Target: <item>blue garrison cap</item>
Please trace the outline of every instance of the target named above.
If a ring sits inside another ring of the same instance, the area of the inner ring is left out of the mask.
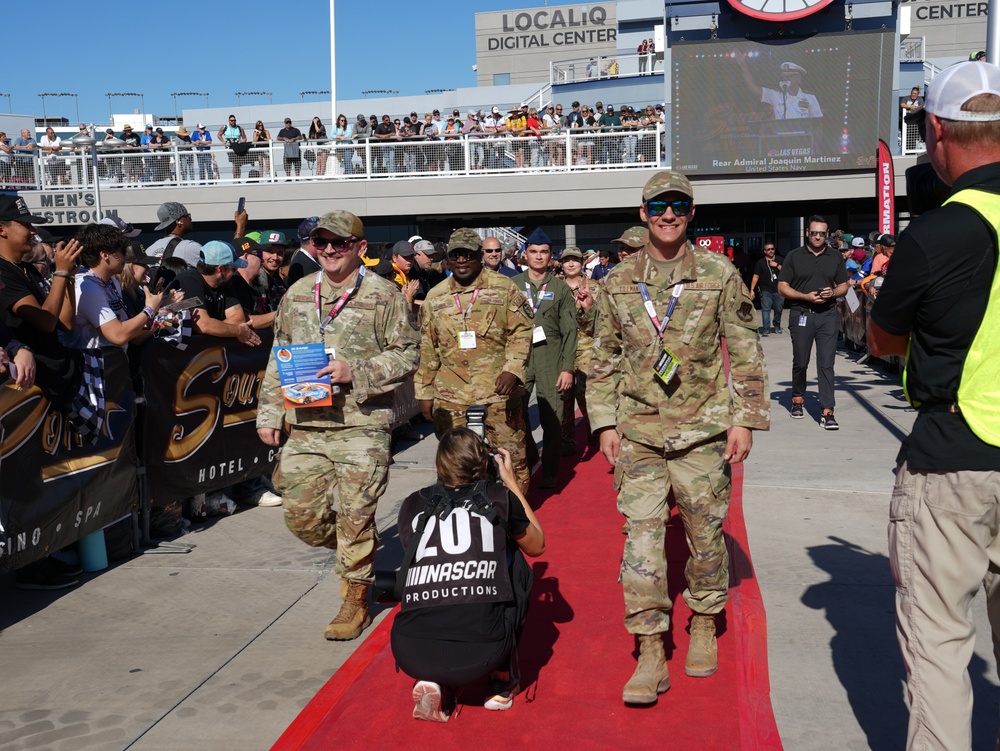
[[[540,228],[536,228],[527,238],[524,245],[549,245],[551,248],[552,242],[548,235]]]

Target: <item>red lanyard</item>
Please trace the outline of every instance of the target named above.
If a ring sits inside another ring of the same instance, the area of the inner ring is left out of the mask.
[[[454,301],[459,313],[463,315],[463,326],[468,314],[472,309],[478,297],[479,292],[479,288],[476,288],[473,292],[469,307],[464,310],[461,303],[459,294],[457,292],[453,294]]]
[[[359,269],[358,275],[353,286],[352,286],[344,292],[333,306],[325,319],[321,319],[321,304],[320,291],[323,271],[317,272],[316,281],[314,287],[314,299],[317,313],[317,317],[320,322],[319,327],[320,335],[323,336],[326,327],[339,313],[344,307],[346,303],[355,290],[359,288],[362,280],[366,272],[366,268],[363,264]]]

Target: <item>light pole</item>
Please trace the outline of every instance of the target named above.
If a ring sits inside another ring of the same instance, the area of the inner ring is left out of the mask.
[[[201,96],[205,97],[205,107],[208,108],[208,102],[209,92],[174,92],[170,94],[174,98],[175,120],[180,119],[178,118],[177,103],[177,96]]]
[[[240,106],[242,96],[268,96],[269,100],[269,104],[273,104],[272,97],[272,92],[268,91],[243,91],[241,92],[234,92],[238,99],[238,106]]]
[[[10,93],[0,93],[0,97],[6,97],[8,100],[8,106],[9,114],[12,114],[12,110],[11,97]]]
[[[73,97],[76,101],[76,121],[79,122],[79,117],[78,96],[76,93],[64,92],[59,93],[41,93],[37,95],[42,99],[43,119],[47,127],[47,117],[45,109],[45,97]]]
[[[142,126],[145,126],[144,115],[144,97],[143,93],[131,92],[110,92],[105,94],[109,100],[109,111],[110,119],[113,125],[113,119],[112,98],[117,97],[139,97],[141,102]]]
[[[91,164],[94,181],[96,213],[98,222],[103,218],[100,193],[100,180],[98,171],[97,148],[98,142],[90,134],[81,133],[69,139],[75,148],[84,149],[88,149],[91,156]],[[117,142],[118,145],[124,145],[124,142],[119,139],[109,139],[111,140],[100,142],[106,147],[112,145],[112,142]]]
[[[300,94],[301,101],[304,101],[304,97],[307,95],[329,95],[331,92],[327,90],[309,90],[299,92]]]

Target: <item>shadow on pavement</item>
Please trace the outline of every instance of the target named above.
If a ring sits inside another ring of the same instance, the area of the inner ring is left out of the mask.
[[[896,638],[894,588],[888,557],[866,550],[848,541],[830,536],[831,544],[811,547],[807,550],[815,564],[831,576],[829,581],[811,586],[801,598],[807,607],[823,611],[836,632],[830,644],[833,665],[860,726],[866,735],[869,747],[875,749],[902,749],[905,745],[908,717],[905,694],[905,671]],[[972,748],[993,748],[996,736],[996,716],[1000,690],[986,678],[987,663],[974,654],[969,671],[976,700],[973,715]]]

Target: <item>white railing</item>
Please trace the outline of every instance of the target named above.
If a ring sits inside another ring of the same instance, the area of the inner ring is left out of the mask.
[[[566,61],[550,62],[550,83],[554,86],[565,84],[657,74],[662,74],[663,52],[640,54],[597,56]]]
[[[917,155],[926,151],[926,147],[924,141],[919,137],[918,129],[916,124],[908,123],[904,120],[900,134],[901,142],[901,155]]]
[[[491,237],[496,237],[504,248],[522,248],[527,238],[509,227],[487,227],[477,229],[477,231],[482,238]]]
[[[925,59],[925,37],[910,37],[900,42],[900,63],[911,62],[923,62]]]
[[[300,142],[297,157],[281,143],[252,144],[246,153],[237,153],[227,146],[216,144],[204,151],[181,147],[178,141],[159,151],[97,149],[97,173],[102,188],[121,188],[368,179],[641,168],[660,165],[664,132],[661,124],[656,129],[603,132],[599,129],[567,130],[529,137],[461,135],[439,139],[413,138],[320,143]],[[90,153],[67,150],[55,157],[23,157],[7,171],[0,183],[18,190],[36,189],[77,191],[94,187],[94,172]]]

